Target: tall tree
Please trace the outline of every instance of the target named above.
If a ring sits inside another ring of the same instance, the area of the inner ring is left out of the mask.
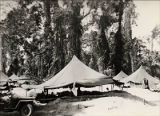
[[[84,31],[83,28],[82,24],[82,20],[88,16],[90,14],[93,7],[92,6],[94,1],[80,0],[68,0],[70,1],[64,0],[64,5],[67,5],[67,9],[65,10],[69,11],[68,18],[68,24],[67,31],[68,29],[67,34],[68,38],[67,36],[69,42],[68,45],[70,55],[67,56],[73,57],[71,56],[75,55],[80,59],[82,59],[82,49],[81,44],[82,46],[82,42],[81,38]],[[84,3],[89,9],[89,11],[84,13],[80,12],[83,10],[84,10]]]
[[[55,59],[56,63],[56,69],[57,69],[56,73],[59,72],[63,67],[64,69],[65,63],[65,56],[64,45],[65,47],[64,42],[66,38],[65,28],[64,24],[65,26],[64,20],[65,22],[63,14],[62,16],[60,16],[56,19],[55,24],[55,31],[54,29],[55,33],[55,45],[56,43],[55,48],[56,61]]]
[[[128,69],[125,71],[130,73],[135,71],[134,68],[135,70],[134,66],[135,68],[134,63],[134,59],[136,59],[132,56],[134,56],[133,51],[133,47],[132,32],[132,25],[135,24],[135,20],[137,16],[137,14],[135,12],[135,5],[132,0],[131,0],[127,2],[125,7],[124,10],[124,21],[123,19],[124,25],[124,38],[126,42],[125,43],[125,60],[126,64],[125,62],[126,66],[125,69]]]
[[[156,25],[158,26],[154,27],[153,31],[152,29],[152,33],[151,46],[151,51],[153,51],[153,46],[154,48],[153,41],[155,39],[159,39],[160,42],[160,25]]]
[[[110,60],[110,50],[107,35],[106,37],[106,32],[108,29],[112,24],[113,22],[114,24],[115,20],[111,15],[113,13],[112,10],[113,10],[112,3],[113,5],[112,1],[111,1],[105,4],[100,4],[100,5],[102,12],[102,16],[101,14],[100,18],[98,26],[99,25],[100,34],[98,44],[99,52],[98,50],[99,54],[99,57],[102,57],[102,62],[103,66],[102,66],[103,68],[101,69],[105,70],[109,64]],[[105,5],[107,4],[107,6]]]
[[[81,3],[78,3],[78,1],[72,1],[71,6],[71,10],[72,10],[69,20],[70,20],[69,29],[70,33],[69,31],[69,38],[70,46],[71,56],[76,55],[80,60],[81,58],[81,41],[80,39],[82,35],[82,28],[83,30],[81,23],[81,19],[82,21],[80,12],[81,8]]]
[[[7,50],[5,54],[9,53],[8,54],[10,57],[11,58],[9,62],[14,63],[14,60],[17,59],[18,61],[16,62],[20,67],[18,71],[19,74],[20,72],[20,75],[25,74],[34,74],[34,76],[38,76],[38,73],[35,73],[38,68],[38,64],[37,66],[36,63],[38,61],[34,60],[39,56],[40,47],[41,39],[41,35],[39,32],[41,29],[41,20],[43,12],[42,8],[42,4],[39,2],[37,2],[36,5],[34,4],[30,7],[28,8],[26,4],[21,3],[21,6],[23,7],[17,7],[19,8],[15,9],[9,13],[6,20],[5,19],[7,33],[4,34],[3,37],[5,41],[6,45],[5,49]],[[11,66],[13,65],[12,63]],[[7,46],[8,44],[8,48]],[[25,56],[25,60],[24,58]]]
[[[123,42],[122,27],[122,19],[124,6],[124,2],[121,0],[119,0],[119,4],[117,8],[117,9],[119,16],[118,23],[119,27],[118,25],[118,30],[115,35],[115,43],[114,54],[114,58],[113,63],[115,67],[115,73],[117,74],[123,69],[122,65],[123,55]]]

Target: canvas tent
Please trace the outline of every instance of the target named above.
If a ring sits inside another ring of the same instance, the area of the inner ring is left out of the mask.
[[[113,80],[105,75],[95,71],[84,64],[75,56],[73,56],[72,60],[58,73],[53,77],[47,81],[43,83],[42,84],[37,86],[37,88],[45,88],[43,87],[50,88],[56,88],[66,86],[74,83],[78,84],[82,86],[96,86],[104,84],[113,83]]]
[[[8,82],[8,78],[1,70],[0,73],[0,86],[4,86],[2,85],[6,84],[7,80]]]
[[[21,78],[16,75],[14,74],[10,76],[9,79],[13,80],[11,81],[16,81],[20,79]]]
[[[160,90],[160,82],[158,85],[157,83],[156,89],[159,90]]]
[[[120,80],[125,83],[131,82],[132,83],[139,84],[143,85],[144,84],[144,80],[147,79],[148,81],[149,87],[151,87],[151,88],[160,82],[159,81],[158,79],[153,77],[147,73],[145,69],[144,70],[143,66],[140,66],[140,68],[130,75],[127,77]]]
[[[31,83],[29,82],[34,81],[32,80],[28,77],[27,77],[24,75],[23,75],[19,77],[17,75],[14,74],[8,78],[11,79],[13,81],[15,81],[21,84],[22,84],[26,82]]]
[[[8,78],[11,79],[13,81],[24,80],[28,80],[29,78],[23,75],[23,76],[18,77],[17,75],[14,74]]]
[[[113,79],[121,82],[121,79],[125,78],[129,75],[126,74],[122,71],[121,71],[114,77],[113,78]]]

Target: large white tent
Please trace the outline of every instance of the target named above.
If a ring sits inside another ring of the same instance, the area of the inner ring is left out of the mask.
[[[125,83],[131,82],[139,84],[143,84],[145,79],[149,80],[148,81],[149,86],[152,87],[159,83],[159,80],[158,79],[153,77],[147,73],[145,69],[144,70],[143,66],[140,66],[140,68],[130,75],[127,77],[120,80]]]
[[[43,83],[42,84],[37,86],[37,88],[42,88],[46,87],[51,88],[56,88],[66,86],[74,83],[79,84],[86,86],[103,85],[101,84],[113,83],[113,80],[105,75],[95,71],[84,64],[75,56],[73,56],[72,60],[58,73],[53,77],[47,81]]]
[[[117,75],[113,77],[113,79],[121,82],[121,79],[126,78],[128,75],[122,71],[120,71]]]
[[[0,72],[0,86],[4,85],[8,80],[8,78],[1,70]]]

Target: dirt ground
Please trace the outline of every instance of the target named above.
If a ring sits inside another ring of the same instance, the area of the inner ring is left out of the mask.
[[[125,91],[116,91],[118,90],[114,91],[106,92],[100,95],[87,95],[76,97],[65,97],[59,98],[54,101],[48,103],[46,106],[40,107],[35,108],[34,111],[33,116],[72,116],[76,113],[80,112],[84,109],[93,106],[85,106],[80,104],[76,105],[71,104],[74,102],[89,101],[93,99],[105,97],[119,97],[136,101],[143,102],[144,102],[144,99],[131,94]],[[21,115],[17,112],[10,112],[8,113],[0,112],[0,116],[19,116]],[[145,103],[152,106],[153,106],[157,105],[153,103],[146,100]]]

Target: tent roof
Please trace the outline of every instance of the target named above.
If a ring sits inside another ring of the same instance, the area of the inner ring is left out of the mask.
[[[114,77],[113,78],[114,80],[121,81],[121,79],[122,79],[128,76],[127,74],[122,71],[121,71]]]
[[[18,79],[20,78],[16,75],[14,74],[10,76],[9,79],[10,79],[14,81],[20,80]]]
[[[6,82],[8,81],[8,77],[1,71],[0,72],[0,85],[2,85]]]
[[[47,81],[43,83],[42,84],[37,86],[38,88],[47,87],[52,88],[56,88],[65,86],[69,85],[73,83],[82,84],[84,85],[88,83],[92,83],[93,84],[89,84],[93,86],[95,82],[95,85],[97,81],[99,83],[100,79],[102,79],[107,78],[107,76],[98,72],[97,72],[94,70],[90,68],[84,64],[75,56],[73,56],[72,60],[57,74],[53,77]],[[112,83],[114,81],[110,78],[108,78],[108,80],[106,83],[106,85],[108,81],[108,83]]]
[[[155,78],[148,74],[144,68],[142,67],[144,66],[140,66],[140,68],[133,73],[127,77],[122,79],[121,81],[125,83],[130,82],[139,83],[143,83],[144,79],[146,79],[150,82],[148,83],[158,83],[159,81],[159,80]]]

